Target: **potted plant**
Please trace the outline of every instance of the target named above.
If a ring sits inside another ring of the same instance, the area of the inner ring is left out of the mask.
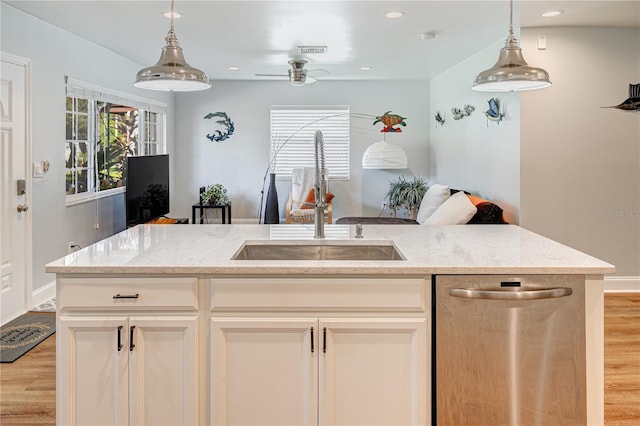
[[[208,185],[203,193],[200,194],[201,200],[201,204],[206,205],[225,205],[229,204],[230,200],[228,196],[226,188],[222,184],[216,183],[218,184]]]
[[[394,211],[394,217],[398,208],[403,208],[407,210],[411,219],[415,219],[417,214],[417,210],[427,189],[427,184],[424,179],[416,176],[412,181],[408,181],[401,175],[397,180],[391,181],[389,185],[389,189],[385,197],[388,201],[388,207]]]

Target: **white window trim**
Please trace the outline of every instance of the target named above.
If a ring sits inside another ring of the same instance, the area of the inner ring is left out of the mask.
[[[160,118],[161,124],[162,139],[158,146],[161,149],[162,153],[166,153],[166,117],[167,103],[126,93],[111,89],[104,88],[84,81],[67,76],[65,76],[65,96],[85,98],[97,101],[116,103],[138,108],[139,110],[159,113],[165,117]],[[126,187],[120,187],[99,191],[95,191],[95,181],[92,185],[93,191],[69,195],[65,195],[65,206],[69,207],[120,194],[126,192]],[[89,176],[89,179],[95,180],[94,176]],[[93,156],[88,161],[93,162]]]
[[[85,203],[99,199],[125,193],[126,191],[126,187],[118,187],[96,192],[88,192],[77,194],[70,195],[66,195],[65,206],[73,206]]]
[[[316,130],[322,130],[324,134],[326,167],[329,173],[329,180],[350,180],[350,107],[346,105],[312,105],[306,106],[294,105],[272,105],[270,111],[270,168],[280,178],[290,179],[292,169],[302,167],[314,167],[314,149],[313,136]],[[284,141],[291,150],[284,152],[280,150]],[[308,112],[308,117],[296,117],[296,113],[304,115]],[[274,162],[273,158],[273,152],[278,152]],[[326,118],[316,118],[327,114]]]

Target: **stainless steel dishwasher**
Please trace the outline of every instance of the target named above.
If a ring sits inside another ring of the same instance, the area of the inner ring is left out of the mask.
[[[480,275],[435,276],[434,297],[435,322],[434,329],[434,359],[435,371],[434,398],[435,424],[456,426],[467,425],[491,426],[500,425],[586,425],[586,396],[584,276],[562,275],[528,275],[522,276]]]

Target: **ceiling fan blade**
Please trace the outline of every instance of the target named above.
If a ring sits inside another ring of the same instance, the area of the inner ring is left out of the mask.
[[[327,70],[323,69],[311,69],[306,71],[309,73],[312,72],[320,71],[325,73],[327,74],[331,73]]]
[[[313,78],[308,75],[307,74],[304,85],[305,84],[313,84],[317,82],[317,80]]]
[[[288,79],[288,75],[282,74],[262,74],[256,73],[258,74],[254,74],[255,76],[268,77],[287,77]]]

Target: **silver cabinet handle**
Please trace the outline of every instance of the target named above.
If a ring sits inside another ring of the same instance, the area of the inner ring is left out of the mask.
[[[571,295],[573,291],[571,288],[561,287],[563,288],[554,288],[534,290],[514,291],[490,290],[480,290],[470,289],[454,288],[449,291],[449,295],[455,297],[474,299],[505,300],[528,300],[545,299],[562,297]]]

